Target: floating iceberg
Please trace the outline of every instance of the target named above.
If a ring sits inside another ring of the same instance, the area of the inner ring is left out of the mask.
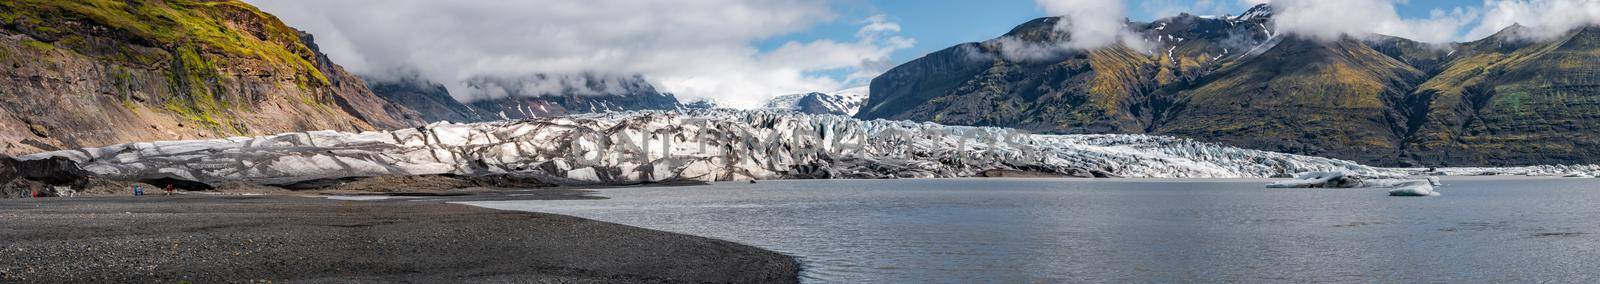
[[[1437,177],[1412,178],[1393,176],[1365,176],[1350,172],[1335,172],[1310,172],[1298,174],[1293,180],[1275,182],[1267,185],[1268,188],[1390,188],[1389,195],[1394,196],[1435,196],[1440,195],[1433,191],[1434,186],[1443,185]]]
[[[1408,181],[1397,184],[1390,189],[1388,192],[1390,196],[1436,196],[1441,195],[1433,190],[1435,184],[1425,180],[1415,180],[1413,181]]]
[[[1268,188],[1348,188],[1365,187],[1366,184],[1360,177],[1348,172],[1307,172],[1305,173],[1297,174],[1293,180],[1276,182],[1267,185]]]
[[[1344,172],[1363,175],[1398,174],[1392,170],[1374,168],[1347,161],[1235,148],[1177,138],[1142,135],[1036,135],[1003,128],[946,126],[937,124],[878,120],[867,121],[832,115],[811,115],[780,111],[688,110],[611,113],[470,124],[438,123],[418,128],[358,133],[317,131],[209,140],[148,142],[34,154],[20,159],[69,158],[90,171],[109,178],[134,180],[169,178],[216,184],[237,181],[269,185],[354,177],[452,174],[463,175],[524,174],[549,178],[558,183],[632,183],[677,180],[724,181],[762,179],[847,178],[925,178],[978,176],[989,170],[1007,170],[1083,177],[1204,178],[1262,178],[1300,172]]]

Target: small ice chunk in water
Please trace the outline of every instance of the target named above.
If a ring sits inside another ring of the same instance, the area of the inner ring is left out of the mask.
[[[1441,195],[1433,190],[1433,182],[1424,180],[1417,180],[1398,183],[1389,192],[1389,196],[1436,196]]]

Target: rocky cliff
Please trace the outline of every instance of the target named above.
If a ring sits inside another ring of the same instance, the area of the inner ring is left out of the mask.
[[[311,37],[242,2],[231,0],[85,0],[81,1],[19,0],[0,3],[0,81],[0,134],[0,153],[19,154],[138,141],[211,138],[322,129],[358,131],[419,125],[421,119],[415,113],[373,95],[362,81],[341,69],[316,50]]]
[[[1600,64],[1600,27],[1583,28],[1552,40],[1534,40],[1518,34],[1519,26],[1475,43],[1435,45],[1381,35],[1316,40],[1275,33],[1270,6],[1260,5],[1237,17],[1176,16],[1149,23],[1128,22],[1128,27],[1143,38],[1145,45],[1117,45],[1085,51],[1060,47],[1073,36],[1056,28],[1061,18],[1044,18],[1028,22],[995,40],[958,45],[896,67],[872,81],[870,98],[857,117],[921,120],[950,124],[1014,127],[1049,133],[1144,133],[1179,136],[1249,148],[1340,158],[1375,165],[1461,166],[1593,163],[1600,160],[1600,90],[1595,80]]]

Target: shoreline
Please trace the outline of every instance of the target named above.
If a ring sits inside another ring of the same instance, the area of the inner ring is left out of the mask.
[[[644,282],[797,283],[800,264],[794,257],[738,243],[547,213],[499,210],[460,204],[411,199],[345,201],[316,196],[267,195],[183,195],[172,196],[0,199],[0,240],[0,282],[238,282],[242,281],[379,282]],[[542,200],[595,198],[575,189],[532,189],[480,196],[492,200]]]

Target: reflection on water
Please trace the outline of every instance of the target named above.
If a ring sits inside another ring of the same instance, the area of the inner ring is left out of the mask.
[[[804,264],[803,279],[812,282],[1159,282],[1188,281],[1301,282],[1532,281],[1593,282],[1600,279],[1600,185],[1594,179],[1445,179],[1444,197],[1418,198],[1389,197],[1379,189],[1264,189],[1262,180],[1110,180],[1010,179],[769,181],[757,184],[725,183],[699,187],[601,189],[610,200],[472,202],[485,207],[555,213],[734,241],[798,256]]]

